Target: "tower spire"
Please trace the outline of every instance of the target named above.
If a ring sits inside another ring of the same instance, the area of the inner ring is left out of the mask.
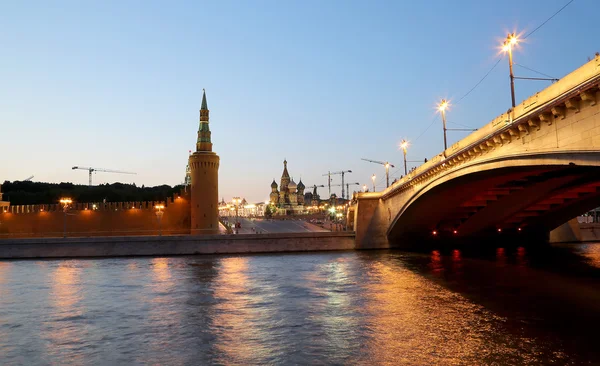
[[[196,147],[197,147],[196,151],[212,151],[211,132],[209,128],[209,111],[207,105],[205,89],[203,89],[203,94],[200,112],[200,121],[198,133],[198,137]]]
[[[203,87],[203,94],[201,106],[201,110],[208,110],[207,104],[206,97],[205,89]]]

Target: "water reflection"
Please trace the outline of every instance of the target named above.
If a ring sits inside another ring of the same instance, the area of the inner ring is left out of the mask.
[[[254,304],[265,300],[255,293],[258,289],[250,284],[248,272],[249,262],[249,257],[235,257],[221,259],[218,274],[213,283],[213,292],[216,302],[211,315],[212,322],[211,327],[216,336],[216,362],[222,364],[249,364],[269,357],[271,353],[277,350],[267,348],[263,343],[265,336],[262,331],[262,327],[256,325],[261,323],[264,310]]]
[[[408,269],[399,262],[387,260],[374,262],[371,267],[378,281],[371,281],[366,289],[367,311],[369,315],[369,327],[372,331],[366,348],[371,352],[369,360],[376,364],[414,364],[416,359],[418,364],[475,364],[484,360],[490,354],[489,334],[499,331],[498,324],[499,318],[479,306]],[[432,273],[440,270],[436,254],[435,259],[436,266],[430,266]]]
[[[0,364],[443,364],[573,364],[600,363],[595,334],[596,324],[600,324],[600,268],[593,266],[597,247],[516,248],[508,246],[504,248],[486,248],[480,257],[464,248],[418,254],[395,251],[291,254],[283,255],[150,258],[34,262],[20,261],[0,263],[0,291],[7,296],[0,297]]]
[[[352,355],[352,348],[356,341],[356,330],[359,318],[354,311],[352,295],[358,290],[350,274],[356,272],[351,267],[346,258],[336,258],[328,262],[317,266],[305,276],[306,282],[306,289],[311,293],[314,300],[307,304],[311,322],[320,329],[318,333],[322,334],[324,347],[333,355],[329,360],[334,363],[342,363]]]
[[[9,262],[1,262],[0,260],[0,297],[7,297],[11,295],[9,295],[10,287],[7,285],[11,282],[9,278],[11,270],[12,264]]]
[[[587,260],[587,264],[596,268],[600,268],[600,244],[596,243],[591,244],[585,244],[574,246],[576,253],[586,258]]]
[[[47,317],[40,318],[41,321],[51,322],[41,337],[46,340],[47,354],[63,360],[68,353],[70,361],[80,363],[83,355],[77,351],[84,341],[79,322],[85,310],[81,286],[81,270],[76,261],[61,261],[51,273],[49,301],[51,308]]]
[[[499,267],[503,267],[506,265],[507,259],[505,248],[504,248],[501,247],[496,249],[496,265]]]
[[[518,247],[517,250],[516,259],[516,263],[518,267],[523,268],[527,267],[529,263],[529,261],[527,257],[527,252],[525,248],[523,247]]]
[[[444,267],[442,261],[442,257],[440,251],[436,250],[431,251],[431,258],[430,267],[432,271],[432,273],[438,276],[439,276],[443,273]]]

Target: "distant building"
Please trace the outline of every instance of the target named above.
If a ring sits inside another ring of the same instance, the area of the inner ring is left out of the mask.
[[[260,202],[255,204],[251,203],[248,203],[245,197],[237,207],[235,203],[231,202],[227,203],[223,198],[219,203],[219,217],[236,217],[236,207],[237,209],[237,216],[242,217],[261,217],[265,215],[265,210],[266,206],[265,202]]]
[[[287,167],[287,160],[284,160],[284,168],[279,187],[274,179],[271,185],[271,192],[269,198],[270,204],[278,208],[277,214],[281,215],[301,213],[305,211],[305,198],[304,194],[305,186],[300,179],[297,185],[290,177]]]

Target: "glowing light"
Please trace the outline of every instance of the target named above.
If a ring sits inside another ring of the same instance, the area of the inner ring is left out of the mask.
[[[68,198],[61,198],[59,202],[64,205],[68,205],[72,203],[72,199]]]
[[[406,150],[409,144],[408,141],[404,140],[402,140],[400,146],[401,149]],[[389,164],[386,163],[386,168]]]
[[[160,205],[156,205],[155,207],[157,210],[161,210],[165,208],[165,206],[161,204]]]
[[[506,39],[502,45],[502,51],[505,52],[511,51],[513,46],[517,45],[518,41],[519,41],[517,35],[514,33],[508,35]]]
[[[518,231],[521,231],[523,229],[519,228],[518,227]]]
[[[433,236],[437,235],[437,231],[435,229],[433,232],[432,230],[432,235],[435,235]]]
[[[455,230],[454,229],[453,234],[457,234],[457,230]]]
[[[438,104],[438,109],[440,112],[444,112],[449,106],[449,101],[442,99],[439,105]]]
[[[498,228],[497,231],[500,232],[503,230],[500,228]]]

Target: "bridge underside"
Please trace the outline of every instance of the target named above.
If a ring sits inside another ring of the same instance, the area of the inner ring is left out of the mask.
[[[526,240],[547,238],[550,231],[576,216],[600,205],[600,166],[552,165],[525,165],[475,171],[455,178],[426,190],[404,207],[388,230],[387,237],[392,246],[408,239],[419,239],[454,238],[461,240],[483,238],[489,239],[496,238],[520,237]]]

